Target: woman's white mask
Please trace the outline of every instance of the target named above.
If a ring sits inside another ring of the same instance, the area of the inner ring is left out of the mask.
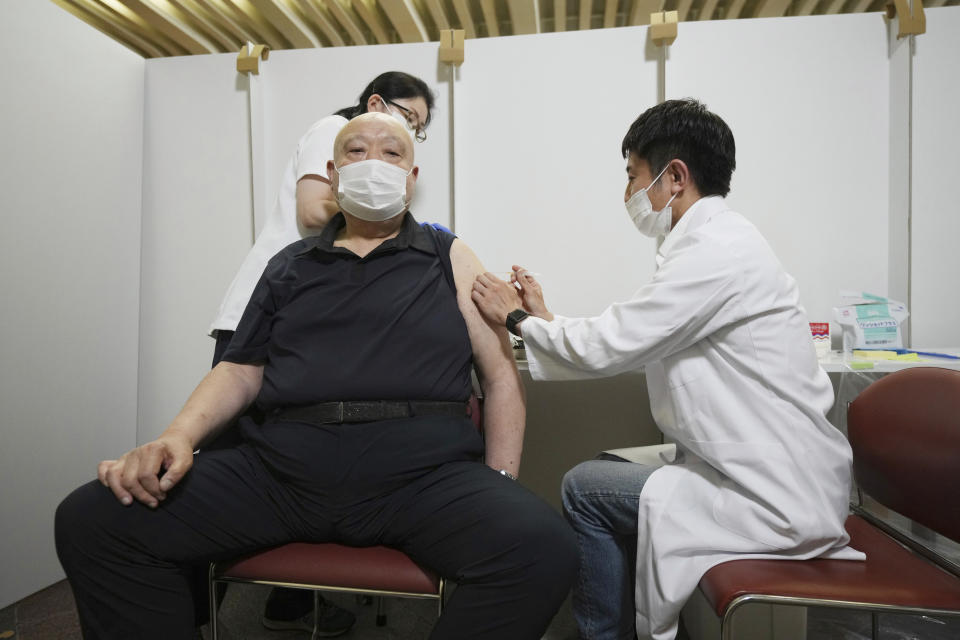
[[[399,109],[393,108],[381,97],[381,101],[388,115],[389,115],[399,123],[411,138],[412,141],[416,142],[416,130],[412,128],[405,115]]]
[[[666,234],[671,229],[672,211],[670,204],[677,194],[672,196],[665,207],[658,211],[654,211],[647,192],[661,177],[668,167],[664,168],[652,182],[649,186],[634,193],[625,203],[626,209],[636,228],[643,234],[650,237],[655,237]]]
[[[407,171],[400,167],[377,159],[369,159],[345,165],[335,168],[339,176],[337,195],[337,201],[344,212],[366,221],[378,222],[390,219],[406,210],[408,203],[406,192],[407,177],[413,170]]]

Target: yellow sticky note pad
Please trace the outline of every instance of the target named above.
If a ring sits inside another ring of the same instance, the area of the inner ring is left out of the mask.
[[[913,362],[917,362],[922,361],[917,353],[907,353],[905,354],[898,354],[894,359],[898,361]]]
[[[854,350],[852,354],[856,357],[872,360],[891,360],[898,359],[898,355],[895,351],[875,350]]]

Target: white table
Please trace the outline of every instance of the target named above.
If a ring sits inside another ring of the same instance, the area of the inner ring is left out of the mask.
[[[945,358],[921,356],[919,361],[879,360],[867,360],[860,358],[855,358],[852,353],[840,351],[830,351],[819,358],[819,362],[827,373],[864,372],[889,373],[907,368],[926,366],[960,370],[960,360]],[[919,348],[918,351],[926,351],[960,356],[960,348],[953,347],[949,348]],[[528,361],[524,359],[517,359],[518,370],[524,371],[528,370]],[[872,364],[872,367],[854,368],[854,363],[865,363]]]
[[[866,372],[889,373],[903,369],[917,367],[937,367],[955,370],[960,370],[960,360],[939,357],[921,356],[919,360],[914,362],[894,360],[868,360],[854,357],[852,353],[839,351],[832,351],[819,358],[820,365],[829,373],[858,372]],[[934,352],[960,356],[960,348],[917,348],[918,351]],[[872,367],[860,368],[855,369],[852,365],[865,362],[873,365]]]

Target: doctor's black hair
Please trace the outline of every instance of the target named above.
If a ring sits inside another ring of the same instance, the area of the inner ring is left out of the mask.
[[[427,117],[426,122],[422,123],[424,127],[428,125],[432,118],[435,101],[433,94],[427,84],[419,78],[407,73],[398,71],[389,71],[379,75],[367,85],[358,98],[358,104],[338,110],[334,114],[349,119],[367,112],[367,102],[372,94],[378,94],[388,102],[397,99],[404,99],[423,98],[427,106]]]
[[[717,115],[709,111],[703,103],[691,98],[666,101],[647,110],[633,122],[622,142],[621,149],[624,159],[631,152],[647,162],[653,175],[659,174],[672,158],[681,160],[686,164],[701,195],[716,195],[725,196],[729,193],[732,174],[736,166],[734,137],[728,125]]]

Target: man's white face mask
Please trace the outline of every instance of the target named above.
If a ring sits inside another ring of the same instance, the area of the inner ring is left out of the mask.
[[[363,220],[377,222],[390,219],[406,210],[408,203],[406,195],[407,176],[413,171],[406,171],[401,167],[376,159],[369,159],[345,165],[335,169],[339,175],[337,197],[340,208],[345,212]]]
[[[636,192],[625,203],[626,209],[636,228],[643,234],[650,237],[655,237],[666,234],[670,229],[672,217],[672,211],[670,204],[677,194],[672,196],[665,207],[655,212],[646,192],[660,179],[668,167],[665,167],[647,187]]]

